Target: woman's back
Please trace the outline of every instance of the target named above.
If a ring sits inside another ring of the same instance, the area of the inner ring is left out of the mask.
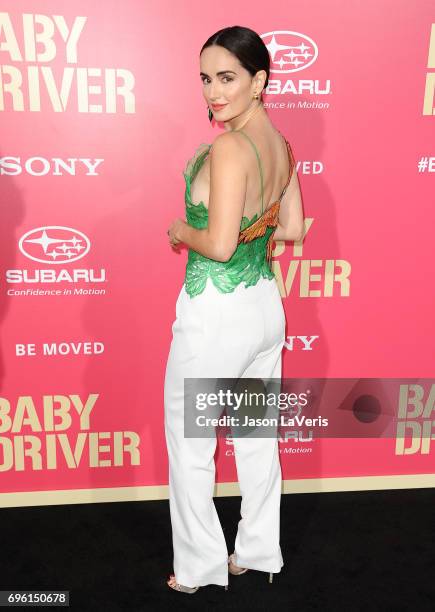
[[[246,169],[246,190],[242,216],[236,249],[228,261],[219,261],[210,259],[189,248],[185,280],[186,291],[191,298],[203,292],[209,277],[220,293],[230,293],[242,282],[248,287],[256,284],[260,278],[274,279],[274,274],[271,268],[273,235],[277,227],[281,201],[288,186],[294,170],[294,160],[289,143],[280,133],[273,129],[269,132],[263,132],[261,145],[257,146],[252,137],[244,130],[234,130],[234,137],[240,139],[240,147]],[[201,145],[192,159],[188,162],[184,175],[186,183],[185,199],[187,224],[199,229],[208,227],[208,207],[210,188],[210,151],[213,145]],[[262,158],[266,157],[266,165]]]
[[[243,216],[251,219],[255,214],[259,215],[266,210],[281,197],[291,170],[290,161],[287,150],[287,144],[281,134],[272,127],[266,131],[263,126],[261,131],[247,130],[232,130],[238,136],[243,152],[248,177]],[[204,206],[208,208],[210,190],[210,155],[204,155],[204,160],[191,185],[190,195],[193,203],[202,202]],[[206,151],[200,148],[196,155],[189,162],[187,169],[192,168],[198,157]]]

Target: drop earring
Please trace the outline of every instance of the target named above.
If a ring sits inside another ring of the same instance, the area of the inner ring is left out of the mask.
[[[213,118],[213,114],[210,108],[207,105],[208,111],[208,117],[210,122],[211,122]]]

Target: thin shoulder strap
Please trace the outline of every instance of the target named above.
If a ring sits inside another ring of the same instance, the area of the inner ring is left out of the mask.
[[[285,193],[287,189],[294,171],[295,163],[293,153],[291,149],[290,145],[286,138],[280,133],[285,142],[287,150],[289,163],[289,172],[286,184],[283,189],[279,198],[280,202]]]
[[[253,147],[256,155],[259,167],[260,172],[261,188],[261,213],[263,213],[263,200],[264,196],[263,187],[263,175],[262,166],[259,154],[257,149],[254,143],[248,135],[240,129],[238,130],[233,130],[242,134],[246,137]]]

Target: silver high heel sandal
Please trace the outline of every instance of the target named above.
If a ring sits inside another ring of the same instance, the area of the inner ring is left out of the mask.
[[[240,575],[247,572],[249,568],[242,568],[236,565],[235,562],[235,552],[228,557],[228,566],[229,572],[233,575]],[[273,572],[269,572],[269,583],[272,583],[273,579]]]
[[[200,587],[199,586],[193,587],[188,587],[176,582],[175,575],[171,574],[167,583],[169,587],[175,590],[186,593],[191,594],[195,593]],[[228,585],[225,585],[225,590],[228,590]]]

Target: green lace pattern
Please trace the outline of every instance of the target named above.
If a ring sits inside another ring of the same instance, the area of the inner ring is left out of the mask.
[[[267,227],[265,234],[247,243],[240,243],[229,260],[225,262],[221,262],[208,258],[189,248],[185,276],[185,289],[191,298],[201,294],[205,287],[209,277],[220,293],[231,293],[242,282],[248,287],[256,284],[261,277],[273,279],[274,275],[266,259],[266,248],[270,235],[274,232],[274,227]],[[185,197],[186,217],[188,224],[198,229],[206,228],[208,224],[208,210],[202,201],[196,204],[191,201],[191,185],[208,154],[212,145],[203,142],[197,149],[193,158],[189,160],[183,172],[185,183]],[[244,229],[256,221],[258,217],[257,213],[251,218],[243,216],[241,221],[240,230]]]

